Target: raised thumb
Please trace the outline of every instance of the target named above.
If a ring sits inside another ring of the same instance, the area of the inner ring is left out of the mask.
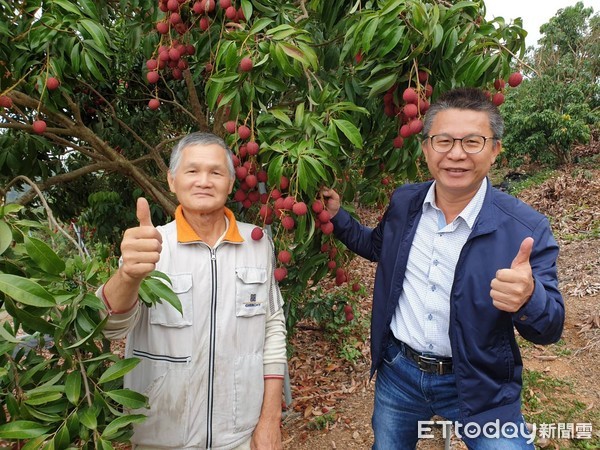
[[[151,215],[148,201],[144,197],[140,197],[137,199],[136,210],[136,216],[139,222],[140,226],[148,226],[153,227],[151,219]]]
[[[531,254],[534,242],[534,239],[530,237],[526,237],[522,242],[520,246],[519,251],[513,260],[511,265],[511,269],[515,268],[522,264],[529,263],[529,259]]]

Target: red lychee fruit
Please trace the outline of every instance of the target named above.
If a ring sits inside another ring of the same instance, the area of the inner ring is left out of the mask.
[[[46,85],[47,89],[51,91],[56,90],[60,85],[60,83],[58,79],[54,77],[49,77],[47,80]]]
[[[283,280],[287,275],[287,269],[284,267],[279,267],[274,270],[274,277],[278,282]]]
[[[307,205],[303,202],[298,202],[293,205],[292,209],[293,213],[300,216],[303,215],[307,214],[308,210]]]
[[[521,82],[522,82],[523,78],[522,74],[519,72],[514,72],[509,76],[508,81],[509,86],[514,87],[518,86]]]
[[[353,309],[351,305],[349,304],[345,304],[343,310],[344,308],[344,313],[348,314],[353,312]]]
[[[320,226],[321,232],[326,235],[330,235],[333,231],[334,230],[334,226],[332,222],[325,222],[327,223],[322,223]]]
[[[257,155],[259,151],[259,146],[255,141],[251,141],[247,143],[247,150],[249,155]]]
[[[295,222],[293,218],[289,216],[286,216],[281,219],[281,223],[284,229],[285,228],[287,230],[291,230],[294,228],[295,224]]]
[[[253,68],[253,61],[248,57],[244,57],[240,62],[239,67],[241,71],[246,72],[250,72]]]
[[[492,103],[497,106],[499,106],[503,104],[505,99],[504,94],[500,93],[502,92],[498,92],[494,94],[492,98]]]
[[[402,136],[397,136],[393,141],[393,147],[396,148],[400,148],[403,146],[404,140]]]
[[[496,79],[494,82],[494,87],[497,91],[501,91],[505,86],[505,80],[501,79]]]
[[[169,26],[168,23],[164,22],[158,22],[156,25],[156,27],[157,31],[161,34],[167,34],[169,30]]]
[[[245,140],[249,138],[251,134],[251,132],[250,128],[244,125],[242,125],[238,127],[238,134],[240,138],[240,139]]]
[[[359,291],[361,287],[359,283],[354,283],[352,286],[352,290],[353,292],[357,292]]]
[[[322,201],[320,200],[315,200],[312,204],[312,208],[313,212],[317,214],[321,213],[324,209],[324,205]]]
[[[418,73],[418,78],[420,83],[423,84],[427,82],[429,74],[425,71],[423,70],[419,70]]]
[[[354,314],[353,313],[352,313],[345,314],[345,317],[347,322],[351,322],[354,318]]]
[[[230,7],[231,5],[231,0],[220,0],[219,3],[219,4],[222,9],[226,9]]]
[[[256,227],[252,230],[251,235],[252,239],[254,240],[258,240],[262,239],[263,235],[264,235],[263,231],[260,227]]]
[[[283,176],[280,178],[280,182],[279,184],[281,189],[284,190],[288,188],[289,186],[289,180],[287,177]]]
[[[158,72],[154,71],[147,73],[147,79],[150,84],[154,84],[158,82],[160,78]]]
[[[42,120],[37,120],[32,123],[33,128],[33,131],[37,134],[42,134],[46,131],[47,127],[46,121]]]
[[[286,250],[283,250],[278,253],[278,259],[281,263],[285,264],[289,264],[291,260],[291,254],[290,252]]]
[[[225,11],[225,16],[230,20],[234,20],[237,16],[237,11],[235,7],[231,6],[229,6]]]
[[[256,175],[247,175],[245,179],[246,182],[249,188],[255,188],[258,183],[258,181]]]
[[[418,112],[417,104],[409,103],[403,107],[403,113],[404,113],[406,117],[412,118],[417,116]]]
[[[408,87],[410,88],[405,89],[402,95],[403,100],[407,103],[412,103],[416,104],[418,100],[418,96],[417,93],[414,88]]]
[[[331,217],[330,213],[326,210],[322,210],[318,215],[318,219],[323,223],[325,223],[330,222],[331,218]]]
[[[160,105],[160,101],[158,99],[154,98],[149,100],[148,105],[149,109],[154,110],[155,110],[159,109]]]
[[[202,31],[206,31],[209,28],[210,24],[210,20],[208,17],[204,16],[199,20],[199,26]]]
[[[422,131],[423,127],[423,121],[419,119],[415,119],[408,123],[411,134],[417,134]]]
[[[235,121],[227,121],[225,124],[226,131],[231,134],[235,133],[236,129],[236,125]]]
[[[13,106],[13,102],[11,98],[5,95],[1,95],[3,96],[0,96],[0,107],[9,108],[10,108]]]

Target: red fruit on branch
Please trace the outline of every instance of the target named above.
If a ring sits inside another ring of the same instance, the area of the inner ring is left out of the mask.
[[[33,131],[37,134],[42,134],[46,131],[47,127],[46,121],[42,120],[37,120],[32,123],[33,128]]]
[[[321,213],[324,209],[324,207],[323,202],[319,200],[315,200],[312,204],[312,208],[313,212],[317,214]]]
[[[219,4],[222,9],[226,9],[230,7],[232,5],[231,0],[220,0],[219,3]]]
[[[496,79],[494,82],[494,87],[497,91],[501,91],[505,86],[505,80],[501,79]]]
[[[10,108],[13,106],[13,102],[11,98],[5,95],[1,95],[3,96],[0,96],[0,107],[9,108]]]
[[[234,134],[236,130],[236,125],[235,121],[228,121],[223,125],[225,125],[226,131],[231,134]]]
[[[263,235],[264,235],[263,231],[260,227],[256,227],[252,230],[251,235],[252,239],[254,240],[258,240],[262,239]]]
[[[502,92],[496,92],[492,97],[492,103],[497,106],[499,106],[503,104],[505,99],[504,94],[500,93]]]
[[[322,223],[320,226],[321,232],[326,235],[330,235],[334,230],[334,226],[332,222],[325,222],[327,223]]]
[[[303,215],[307,214],[308,210],[307,205],[303,202],[298,202],[293,205],[292,209],[293,213],[300,216]]]
[[[251,132],[250,128],[244,125],[242,125],[238,127],[238,133],[239,137],[243,140],[245,140],[249,138],[251,134]]]
[[[343,310],[344,308],[344,313],[348,314],[353,312],[353,309],[351,305],[349,304],[345,304]]]
[[[410,88],[405,89],[402,95],[403,100],[407,103],[412,103],[416,104],[418,100],[418,96],[417,93],[414,88]]]
[[[287,177],[283,176],[280,179],[280,188],[283,190],[287,189],[289,186],[289,180]]]
[[[278,259],[281,263],[285,264],[289,264],[291,260],[291,254],[290,252],[286,250],[281,250],[278,255]]]
[[[154,84],[158,82],[160,78],[158,72],[154,71],[147,73],[147,79],[150,84]]]
[[[283,279],[287,277],[287,269],[284,267],[279,267],[274,270],[274,277],[278,282],[283,280]]]
[[[393,141],[393,147],[396,148],[402,148],[404,141],[403,137],[401,136],[397,136]]]
[[[519,72],[514,72],[509,76],[508,81],[509,86],[514,87],[518,86],[521,82],[522,82],[523,78],[522,74]]]
[[[149,109],[154,110],[155,110],[159,109],[160,105],[160,101],[158,99],[154,98],[149,100],[148,105]]]
[[[358,292],[360,290],[360,286],[361,287],[359,283],[354,283],[352,286],[352,291],[354,292]]]
[[[281,219],[281,223],[284,229],[285,228],[287,230],[291,230],[294,228],[295,224],[295,222],[293,218],[289,216],[286,216]]]
[[[56,90],[60,85],[60,83],[58,79],[54,77],[49,77],[47,80],[46,85],[47,89],[53,91],[51,90]]]
[[[247,143],[247,148],[248,154],[253,156],[258,154],[259,150],[259,146],[255,141],[251,141]]]
[[[244,57],[240,62],[239,67],[241,71],[246,72],[250,72],[253,68],[253,61],[248,57]]]

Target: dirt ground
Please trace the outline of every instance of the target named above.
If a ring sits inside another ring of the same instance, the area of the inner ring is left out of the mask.
[[[540,346],[525,342],[521,345],[525,369],[538,372],[549,378],[563,381],[571,388],[557,387],[556,394],[583,403],[582,409],[593,418],[593,446],[576,446],[571,440],[537,439],[536,448],[566,449],[575,448],[595,448],[600,439],[600,391],[598,387],[600,352],[600,240],[597,229],[600,218],[600,170],[591,168],[577,174],[568,170],[561,176],[523,193],[519,196],[549,217],[561,248],[558,264],[560,286],[566,303],[566,322],[561,342],[550,346]],[[297,356],[290,361],[291,382],[294,394],[294,400],[285,417],[283,425],[284,448],[292,450],[336,449],[368,449],[372,446],[371,416],[373,408],[374,380],[369,382],[369,358],[368,341],[360,349],[365,357],[352,364],[331,358],[338,350],[331,344],[324,343],[320,331],[307,328],[298,331],[291,341]],[[368,317],[375,265],[356,257],[349,266],[350,279],[360,279],[366,289],[365,297],[361,301],[362,312]],[[445,449],[440,430],[436,430],[436,438],[419,442],[418,450]],[[328,413],[334,418],[325,422],[323,429],[315,429],[315,418]],[[361,211],[363,222],[373,221],[377,212]],[[463,443],[453,437],[449,448],[466,449]],[[545,406],[545,396],[541,393],[541,411]],[[312,377],[319,378],[319,382],[308,383]]]

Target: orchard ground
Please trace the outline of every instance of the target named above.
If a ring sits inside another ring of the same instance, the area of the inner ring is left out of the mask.
[[[519,338],[524,361],[524,411],[527,421],[541,426],[555,424],[546,439],[537,433],[536,448],[563,449],[585,449],[600,448],[600,391],[598,387],[600,352],[600,190],[599,149],[597,144],[582,151],[584,163],[552,172],[540,172],[523,182],[535,184],[516,195],[548,216],[561,248],[558,264],[560,285],[566,304],[566,322],[562,338],[557,344],[546,346],[535,345]],[[289,362],[293,399],[283,422],[284,448],[298,450],[331,449],[369,449],[372,443],[371,418],[373,407],[374,379],[369,381],[369,353],[368,330],[368,324],[375,265],[357,256],[349,265],[349,282],[358,280],[364,287],[359,304],[355,309],[356,320],[363,321],[353,340],[350,335],[334,341],[315,323],[301,322],[290,342],[294,352]],[[592,424],[591,439],[559,439],[558,427],[570,424]],[[422,440],[417,447],[421,450],[444,449],[444,441],[441,437],[441,429],[436,429],[436,439]],[[359,208],[358,213],[364,223],[373,226],[382,211]],[[453,437],[451,443],[452,449],[466,449],[463,443]],[[492,181],[498,184],[508,170],[503,168]],[[348,351],[348,345],[354,346],[355,352]],[[540,178],[549,176],[546,180],[540,183]]]

